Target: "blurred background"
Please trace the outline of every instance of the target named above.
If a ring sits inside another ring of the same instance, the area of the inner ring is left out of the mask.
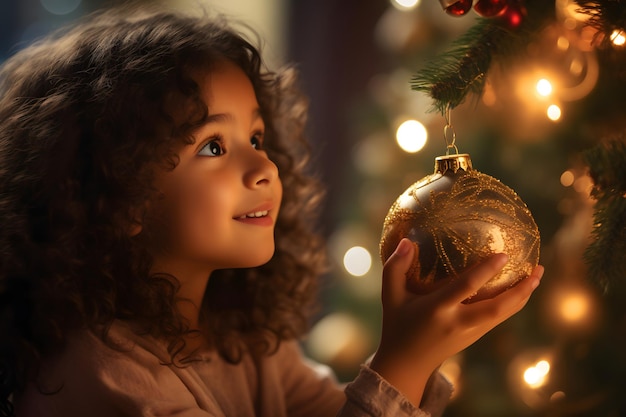
[[[589,196],[592,184],[580,154],[603,137],[624,131],[620,113],[624,98],[624,83],[607,66],[619,67],[619,61],[600,60],[591,44],[593,30],[584,27],[575,6],[569,0],[556,0],[554,20],[528,48],[528,56],[491,69],[483,95],[469,99],[451,113],[459,151],[471,154],[475,168],[497,178],[515,190],[533,213],[541,234],[541,263],[547,268],[542,284],[526,309],[441,367],[457,388],[445,416],[626,416],[621,390],[626,387],[623,307],[612,304],[587,277],[582,254],[589,242],[594,202]],[[432,172],[434,158],[445,153],[444,117],[430,110],[432,103],[425,94],[412,91],[409,82],[414,74],[475,23],[475,12],[459,18],[446,14],[437,0],[170,0],[167,6],[224,13],[251,25],[265,41],[263,48],[269,66],[275,68],[294,61],[300,70],[303,91],[310,97],[309,135],[314,153],[314,170],[329,190],[319,226],[327,238],[332,269],[323,279],[320,313],[303,345],[309,356],[332,367],[342,382],[352,380],[362,362],[376,349],[381,320],[379,242],[383,221],[391,204],[409,185]],[[113,3],[95,0],[2,0],[0,7],[0,61],[38,37],[82,15]],[[625,40],[618,32],[613,40],[618,55]]]

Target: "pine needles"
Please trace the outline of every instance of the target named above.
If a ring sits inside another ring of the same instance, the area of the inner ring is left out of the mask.
[[[511,28],[504,18],[480,18],[472,28],[452,44],[450,50],[435,59],[413,77],[411,81],[411,89],[427,93],[434,101],[431,111],[437,110],[443,114],[448,104],[452,109],[462,103],[469,94],[481,95],[488,71],[493,62],[504,63],[510,58],[525,53],[525,48],[540,32],[547,22],[554,19],[554,3],[543,0],[527,0],[526,5],[527,13],[519,27]]]
[[[626,142],[622,139],[614,139],[603,144],[598,145],[585,152],[583,156],[589,167],[589,173],[594,182],[594,187],[591,195],[596,201],[594,213],[594,225],[592,235],[592,242],[585,251],[585,259],[589,268],[589,276],[607,293],[611,290],[613,296],[626,295]]]

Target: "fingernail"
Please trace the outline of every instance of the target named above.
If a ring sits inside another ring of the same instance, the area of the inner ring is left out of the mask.
[[[400,256],[404,256],[408,254],[410,248],[410,244],[408,240],[406,239],[402,239],[398,245],[396,249],[396,253]]]
[[[504,267],[504,265],[508,262],[509,258],[507,254],[503,253],[498,253],[500,254],[496,254],[498,266],[500,267]]]
[[[544,272],[544,268],[541,266],[537,267],[540,268],[538,276],[535,279],[531,284],[531,286],[533,290],[539,286],[542,277]]]

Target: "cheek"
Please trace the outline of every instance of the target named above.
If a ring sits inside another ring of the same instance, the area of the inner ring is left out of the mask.
[[[225,190],[224,190],[206,183],[187,186],[178,193],[178,201],[174,203],[177,207],[177,222],[187,225],[192,231],[196,228],[201,227],[205,233],[206,228],[213,225],[218,226],[221,219],[228,215],[229,209],[229,193]]]

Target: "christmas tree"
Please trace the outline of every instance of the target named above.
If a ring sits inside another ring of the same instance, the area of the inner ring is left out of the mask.
[[[330,246],[337,268],[324,298],[331,309],[342,313],[328,315],[315,326],[308,345],[311,354],[328,362],[347,380],[352,366],[375,345],[371,335],[378,331],[377,280],[381,268],[376,245],[386,211],[397,196],[413,182],[432,172],[432,157],[444,154],[453,134],[459,151],[470,153],[475,166],[515,189],[532,211],[542,235],[541,263],[547,267],[543,284],[524,311],[442,366],[458,388],[446,416],[626,416],[626,402],[621,394],[626,374],[626,310],[624,306],[626,266],[626,144],[621,102],[625,96],[626,30],[626,1],[464,0],[439,2],[397,2],[379,15],[374,32],[387,65],[368,81],[368,90],[352,103],[348,135],[354,139],[338,187],[343,198],[333,200],[336,228],[330,231]],[[410,130],[408,145],[402,143],[404,128]],[[393,135],[407,152],[394,145]]]

